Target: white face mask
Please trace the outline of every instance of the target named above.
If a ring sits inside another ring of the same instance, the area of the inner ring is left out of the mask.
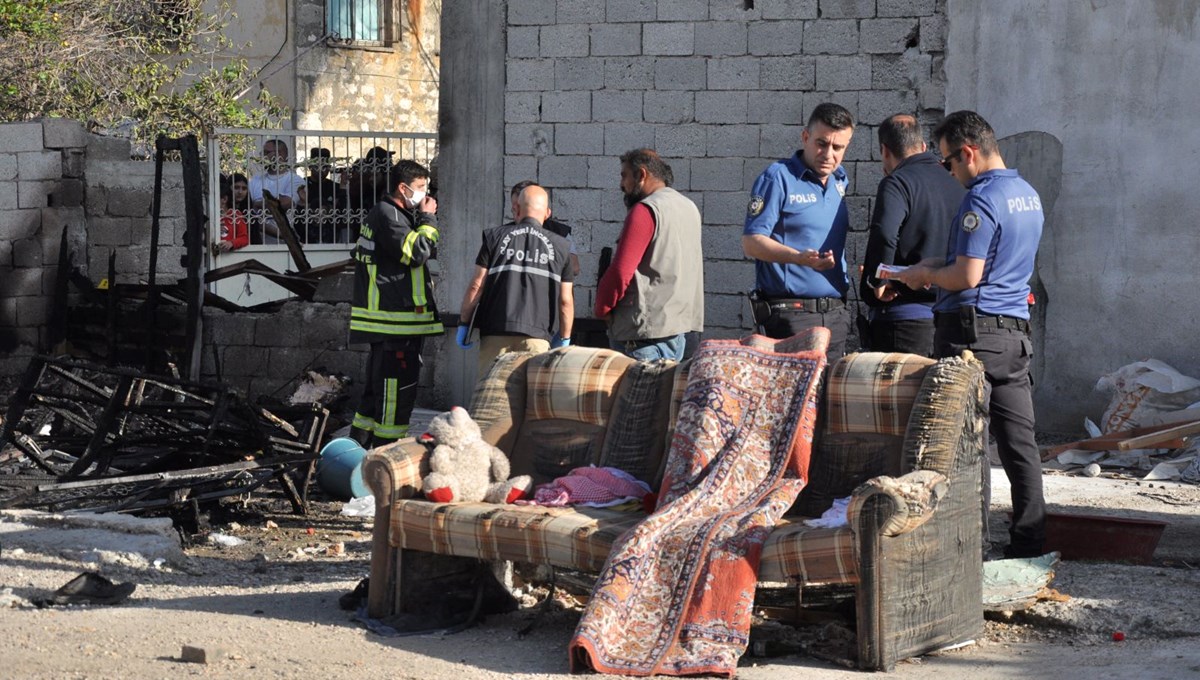
[[[410,186],[410,191],[412,191],[411,197],[409,199],[410,207],[414,208],[418,207],[426,195],[426,191],[417,189]]]

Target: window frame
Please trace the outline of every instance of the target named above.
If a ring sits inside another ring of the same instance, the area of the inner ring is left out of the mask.
[[[401,42],[401,26],[400,7],[403,3],[398,0],[341,0],[348,8],[358,3],[374,1],[379,4],[380,22],[380,35],[378,40],[364,40],[351,37],[333,37],[332,24],[332,5],[335,0],[324,0],[322,4],[323,10],[323,27],[327,36],[326,45],[331,47],[381,51],[389,51]]]

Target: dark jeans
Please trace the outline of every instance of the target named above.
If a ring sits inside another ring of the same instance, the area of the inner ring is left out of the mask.
[[[781,339],[787,338],[804,330],[817,327],[825,327],[831,331],[831,339],[826,353],[828,362],[831,364],[845,354],[845,346],[849,332],[850,314],[844,305],[824,313],[798,310],[773,310],[770,316],[762,322],[763,334],[770,338]]]
[[[985,397],[989,407],[989,430],[994,437],[998,455],[1011,485],[1013,520],[1010,529],[1010,544],[1004,553],[1011,558],[1042,555],[1045,532],[1045,507],[1040,454],[1035,440],[1030,368],[1033,344],[1025,333],[1017,329],[978,327],[976,343],[965,343],[955,315],[951,323],[937,324],[935,335],[936,357],[958,356],[963,349],[970,349],[985,367],[986,379]],[[983,509],[985,550],[988,536],[987,511],[990,500],[990,465],[985,464]]]
[[[870,322],[870,350],[878,352],[895,352],[916,354],[924,356],[933,356],[934,326],[933,319],[894,320],[883,318],[878,318]]]
[[[665,359],[680,361],[684,359],[686,343],[686,334],[682,333],[678,335],[655,339],[626,341],[610,340],[610,347],[640,361],[651,361]]]

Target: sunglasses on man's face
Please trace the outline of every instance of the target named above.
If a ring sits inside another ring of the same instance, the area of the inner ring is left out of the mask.
[[[952,171],[952,161],[961,155],[964,147],[961,147],[945,157],[941,163],[945,170],[949,172]]]

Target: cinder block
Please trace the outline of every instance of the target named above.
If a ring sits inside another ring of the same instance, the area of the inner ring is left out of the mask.
[[[853,136],[843,158],[843,164],[848,165],[853,162],[860,161],[873,161],[878,147],[877,139],[873,128],[865,124],[861,124]],[[851,171],[851,180],[854,175]]]
[[[789,157],[796,150],[800,147],[804,121],[789,125],[764,125],[760,127],[760,156],[764,158],[776,159]]]
[[[0,181],[8,181],[17,179],[17,155],[13,153],[0,153]]]
[[[42,296],[41,276],[42,272],[42,266],[22,266],[18,263],[10,271],[0,273],[0,283],[6,297],[19,298],[25,296]]]
[[[605,86],[605,60],[598,58],[569,58],[555,60],[555,85],[557,90],[599,90]]]
[[[566,24],[562,25],[544,26],[541,29],[539,47],[541,56],[552,58],[577,57],[587,57],[589,52],[589,26],[585,24]]]
[[[561,155],[598,155],[604,153],[604,126],[599,123],[585,123],[583,124],[559,124],[555,126],[555,153]]]
[[[763,21],[750,24],[748,41],[750,55],[793,55],[802,53],[806,26],[823,25],[824,22],[778,21]]]
[[[860,119],[858,113],[859,109],[858,102],[858,91],[813,91],[804,93],[804,106],[805,116],[802,122],[806,122],[808,114],[818,105],[823,102],[831,102],[840,105],[848,110],[856,124]]]
[[[507,124],[505,128],[505,153],[512,155],[529,155],[542,156],[550,154],[553,148],[553,129],[552,125],[536,124]]]
[[[10,153],[37,151],[43,150],[43,136],[41,122],[28,122],[26,123],[6,123],[0,124],[0,149]]]
[[[128,246],[133,242],[132,233],[132,220],[127,217],[93,217],[88,220],[87,229],[90,244],[94,246]]]
[[[541,28],[537,26],[510,26],[507,31],[507,55],[509,59],[518,58],[536,58],[540,56],[540,43],[539,39]]]
[[[695,24],[688,22],[658,22],[645,24],[643,28],[643,46],[642,53],[648,55],[666,55],[689,56],[695,53]]]
[[[946,103],[946,84],[944,80],[931,80],[920,85],[918,97],[918,104],[920,109],[925,110],[937,109],[938,110],[944,110]]]
[[[759,89],[760,79],[760,60],[754,57],[725,57],[709,59],[707,65],[707,84],[709,90],[735,90],[750,91]]]
[[[506,65],[506,90],[510,92],[517,91],[534,91],[539,92],[553,90],[555,81],[555,72],[554,61],[549,59],[509,59]]]
[[[611,22],[654,22],[657,18],[657,0],[607,0],[606,7],[606,21]]]
[[[49,206],[49,195],[58,189],[61,180],[43,180],[39,181],[18,181],[18,207],[24,209],[38,209]]]
[[[915,113],[917,108],[916,98],[912,90],[870,90],[859,93],[859,119],[868,124],[874,125],[879,123],[888,116],[897,113]]]
[[[706,332],[711,328],[723,328],[738,329],[747,328],[752,324],[749,302],[744,294],[740,295],[736,294],[728,295],[705,295],[705,318]],[[743,285],[743,290],[750,289],[751,285]],[[740,239],[734,239],[734,243],[740,243]]]
[[[297,347],[269,347],[269,358],[266,371],[259,374],[285,380],[290,383],[302,379],[306,371],[311,365],[317,354],[321,352],[321,348],[299,346]]]
[[[261,375],[269,359],[270,350],[266,347],[235,345],[227,345],[219,348],[222,364],[221,369],[223,374],[227,379],[240,376]]]
[[[845,200],[848,208],[850,230],[856,232],[866,231],[869,227],[870,216],[871,212],[871,200],[864,196],[847,196]]]
[[[592,92],[592,119],[599,123],[616,122],[639,122],[643,120],[643,92],[639,90],[627,91],[606,89]]]
[[[706,58],[700,57],[659,57],[655,64],[655,88],[659,90],[689,90],[696,91],[706,89],[707,75]]]
[[[654,88],[655,68],[655,60],[652,56],[643,58],[617,58],[605,60],[605,88],[619,90],[646,90]]]
[[[89,134],[87,140],[87,153],[89,161],[129,161],[131,157],[131,145],[128,139],[116,137],[110,137],[93,134]]]
[[[693,92],[675,91],[650,91],[645,93],[643,108],[643,119],[649,123],[671,123],[675,124],[688,123],[694,121],[694,96]]]
[[[655,145],[655,126],[642,124],[620,123],[607,123],[605,127],[605,156],[617,157],[630,150],[647,147],[656,148],[661,155],[674,155]]]
[[[762,8],[763,2],[748,3],[744,2],[731,2],[727,0],[709,0],[709,19],[719,21],[731,20],[736,21],[750,21],[760,19],[762,15]]]
[[[824,18],[837,19],[874,17],[876,10],[876,0],[820,0],[820,16]]]
[[[611,192],[602,190],[590,189],[558,189],[554,191],[553,202],[553,211],[555,216],[573,225],[578,222],[600,220],[602,216],[602,203]]]
[[[80,122],[68,118],[41,118],[44,146],[49,149],[83,148],[87,146],[88,136]]]
[[[537,177],[537,159],[533,156],[514,156],[510,155],[505,157],[504,184],[506,188],[510,187],[521,181],[532,180]]]
[[[594,156],[588,159],[588,187],[596,189],[606,189],[610,190],[619,187],[619,164],[618,159],[610,155]]]
[[[255,339],[255,327],[258,319],[264,315],[245,313],[229,313],[218,311],[211,311],[206,307],[204,322],[206,335],[211,336],[211,342],[222,348],[252,346]]]
[[[18,208],[18,183],[14,181],[0,182],[0,210],[10,210]]]
[[[814,89],[815,79],[815,58],[808,56],[794,56],[792,57],[766,57],[760,60],[760,89],[767,90],[777,90],[808,91]]]
[[[705,260],[732,260],[739,261],[745,259],[741,243],[742,225],[705,225],[703,229],[702,248]],[[749,204],[749,195],[744,203]]]
[[[542,94],[542,122],[591,122],[591,93],[586,91],[570,91],[568,92],[546,92]]]
[[[42,245],[39,239],[35,237],[31,237],[15,241],[13,245],[13,252],[14,262],[20,265],[32,267],[37,267],[43,265],[43,258]]]
[[[12,328],[17,326],[17,298],[13,297],[4,297],[0,299],[0,328]],[[0,284],[10,274],[10,270],[0,270]],[[0,349],[8,349],[9,343],[0,338]],[[11,373],[7,375],[15,375]]]
[[[508,24],[513,25],[547,25],[556,23],[556,0],[510,0],[508,4]]]
[[[695,119],[697,123],[716,124],[738,124],[745,123],[747,119],[747,93],[739,91],[703,91],[695,93]]]
[[[588,24],[603,23],[605,19],[605,3],[598,0],[558,0],[556,17],[557,23],[584,23]]]
[[[737,158],[693,158],[690,162],[690,185],[692,190],[702,191],[709,190],[723,190],[738,186],[741,180],[743,159]]]
[[[707,295],[744,295],[745,291],[753,287],[754,281],[754,263],[750,260],[737,261],[729,260],[716,260],[705,263],[705,287]],[[747,200],[744,194],[728,196],[736,202],[735,210],[737,223],[742,223]],[[713,207],[708,203],[709,191],[706,195],[706,219],[713,211]]]
[[[920,18],[920,50],[927,53],[944,51],[946,47],[946,38],[948,30],[946,16],[942,14],[934,14],[930,16]]]
[[[774,0],[763,3],[762,16],[763,20],[786,19],[818,19],[818,0]]]
[[[907,48],[919,46],[919,32],[920,20],[913,18],[893,18],[891,19],[873,19],[863,20],[859,25],[860,37],[860,50],[865,53],[877,54],[882,53],[903,53]]]
[[[83,149],[77,148],[61,149],[62,175],[64,177],[81,179],[85,176],[86,160],[86,155]]]
[[[808,54],[857,54],[859,50],[858,22],[854,20],[824,20],[807,22],[804,29],[804,46],[803,53]]]
[[[657,127],[653,146],[663,156],[694,159],[703,157],[707,143],[707,133],[705,127],[697,124],[683,125],[661,126]]]
[[[109,214],[113,216],[142,217],[149,215],[152,204],[153,195],[150,187],[143,189],[132,189],[124,187],[111,187],[108,191],[107,209]]]
[[[48,322],[50,298],[42,295],[17,297],[17,325],[27,327],[36,327],[44,325]]]
[[[709,18],[708,8],[710,0],[659,0],[657,4],[657,20],[662,21],[701,21]]]
[[[537,122],[540,117],[540,95],[536,93],[520,92],[510,92],[505,95],[505,123],[526,123]]]
[[[107,191],[103,185],[97,184],[90,184],[85,187],[85,196],[84,205],[88,214],[100,216],[107,214]]]
[[[727,126],[712,126],[707,129],[707,156],[715,158],[727,157],[738,158],[756,157],[758,153],[760,140],[759,133],[759,127],[755,125],[729,125]],[[741,168],[740,164],[735,167]],[[740,176],[736,181],[740,181]]]
[[[26,210],[20,209],[0,211],[0,242],[16,240],[33,236],[41,226],[41,211],[34,209]]]
[[[588,156],[549,156],[539,160],[539,182],[546,186],[557,187],[572,187],[583,188],[587,187],[588,165]]]
[[[738,56],[747,54],[748,27],[747,23],[738,21],[712,21],[695,24],[695,51],[696,55],[715,56]]]
[[[855,163],[854,188],[854,193],[866,196],[872,196],[876,194],[880,182],[884,176],[882,163],[878,161],[861,161]]]
[[[871,89],[911,89],[919,87],[931,78],[931,67],[932,57],[927,54],[920,54],[913,50],[909,50],[901,55],[872,55],[871,60]]]
[[[288,324],[279,322],[277,318],[270,322],[255,323],[255,331],[254,344],[259,347],[272,348],[270,349],[280,348],[299,347],[301,335],[297,333],[295,328]]]
[[[18,179],[23,181],[40,180],[56,180],[62,178],[62,157],[60,151],[55,150],[51,151],[42,151],[24,152],[16,154],[18,161]]]
[[[870,88],[872,82],[871,57],[866,55],[856,55],[852,56],[818,56],[815,60],[815,88],[821,90],[861,90]]]
[[[641,26],[626,24],[595,24],[590,27],[590,55],[595,56],[622,56],[637,55],[641,53]]]
[[[772,91],[753,91],[748,94],[748,123],[759,123],[798,124],[806,123],[808,110],[804,106],[804,96],[801,92]]]
[[[877,0],[876,15],[880,17],[899,17],[926,16],[934,14],[937,9],[938,0]]]

